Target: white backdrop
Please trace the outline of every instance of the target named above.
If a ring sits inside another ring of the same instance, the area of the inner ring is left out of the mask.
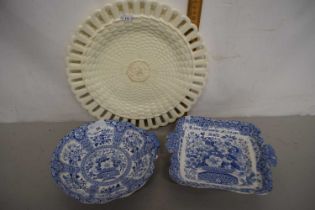
[[[205,0],[200,31],[208,48],[210,60],[208,83],[200,99],[193,109],[191,114],[214,116],[289,115],[302,114],[315,114],[315,1],[311,0]],[[83,20],[96,9],[111,1],[96,0],[0,0],[0,122],[89,120],[93,119],[80,106],[73,96],[67,83],[64,67],[64,60],[67,44],[70,40],[72,33]],[[187,0],[162,0],[185,13]]]

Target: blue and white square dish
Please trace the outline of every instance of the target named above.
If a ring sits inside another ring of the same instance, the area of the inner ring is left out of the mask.
[[[101,120],[96,122],[84,124],[78,128],[74,129],[61,140],[53,153],[51,164],[51,173],[54,180],[60,187],[67,194],[83,203],[87,203],[91,204],[96,203],[106,203],[115,199],[126,197],[142,187],[148,180],[153,173],[154,167],[154,161],[157,157],[159,143],[154,133],[147,132],[136,127],[130,123],[113,121],[105,121]]]
[[[169,171],[171,178],[176,182],[183,185],[199,188],[213,188],[233,191],[241,193],[247,193],[266,194],[272,190],[272,182],[271,167],[276,165],[277,161],[274,150],[271,146],[264,143],[259,130],[253,124],[244,122],[227,120],[218,120],[201,117],[188,116],[178,120],[175,131],[168,135],[167,144],[168,151],[171,153],[171,165]]]

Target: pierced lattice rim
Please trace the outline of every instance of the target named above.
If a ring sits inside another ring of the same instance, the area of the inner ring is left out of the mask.
[[[143,1],[145,0],[134,1],[128,0],[123,2],[118,2],[107,5],[100,10],[98,10],[85,21],[79,28],[75,34],[68,50],[68,55],[66,61],[68,78],[71,88],[77,99],[86,110],[93,116],[99,119],[105,119],[127,121],[132,123],[139,127],[146,129],[156,128],[167,124],[173,122],[178,118],[184,115],[196,101],[200,94],[205,84],[207,76],[207,54],[201,38],[195,25],[191,23],[190,19],[186,16],[181,14],[176,10],[172,9],[168,6],[154,1]],[[146,16],[161,21],[170,26],[180,34],[189,46],[193,60],[193,81],[190,88],[185,97],[177,106],[165,113],[148,119],[129,119],[118,115],[108,110],[98,103],[93,98],[89,93],[84,81],[82,69],[83,56],[88,47],[87,47],[91,41],[97,34],[103,28],[114,21],[120,19],[124,15],[131,15],[135,17],[140,16]]]

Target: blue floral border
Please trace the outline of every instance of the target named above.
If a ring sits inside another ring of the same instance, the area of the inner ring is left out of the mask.
[[[234,191],[244,193],[248,193],[265,194],[271,191],[273,186],[272,181],[272,176],[271,167],[276,166],[277,162],[277,158],[274,150],[271,145],[265,144],[263,139],[260,134],[262,133],[256,126],[251,123],[238,121],[234,120],[218,120],[204,117],[194,116],[186,116],[188,117],[183,117],[178,120],[176,126],[175,131],[171,133],[167,137],[167,141],[166,146],[168,150],[171,154],[171,165],[169,171],[170,177],[176,182],[183,185],[200,188],[205,188],[205,186],[197,183],[193,183],[184,181],[180,175],[179,171],[180,163],[179,159],[181,143],[183,137],[185,132],[183,128],[184,123],[194,124],[201,127],[206,128],[210,126],[221,128],[233,129],[240,132],[242,135],[246,135],[252,137],[256,142],[252,142],[256,150],[256,157],[258,158],[257,165],[257,170],[261,173],[262,177],[262,187],[259,189],[254,191],[253,189],[237,189],[224,187],[217,187],[215,188]]]

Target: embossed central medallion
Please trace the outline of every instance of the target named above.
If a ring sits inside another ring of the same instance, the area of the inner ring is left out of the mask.
[[[125,173],[128,166],[128,159],[124,153],[120,150],[112,148],[101,148],[88,155],[85,160],[83,164],[83,169],[85,177],[90,180],[95,182],[104,183],[110,182],[116,180]]]
[[[130,63],[127,70],[127,74],[130,80],[136,82],[142,82],[148,79],[150,75],[150,68],[148,64],[145,61],[141,60],[137,60]]]

